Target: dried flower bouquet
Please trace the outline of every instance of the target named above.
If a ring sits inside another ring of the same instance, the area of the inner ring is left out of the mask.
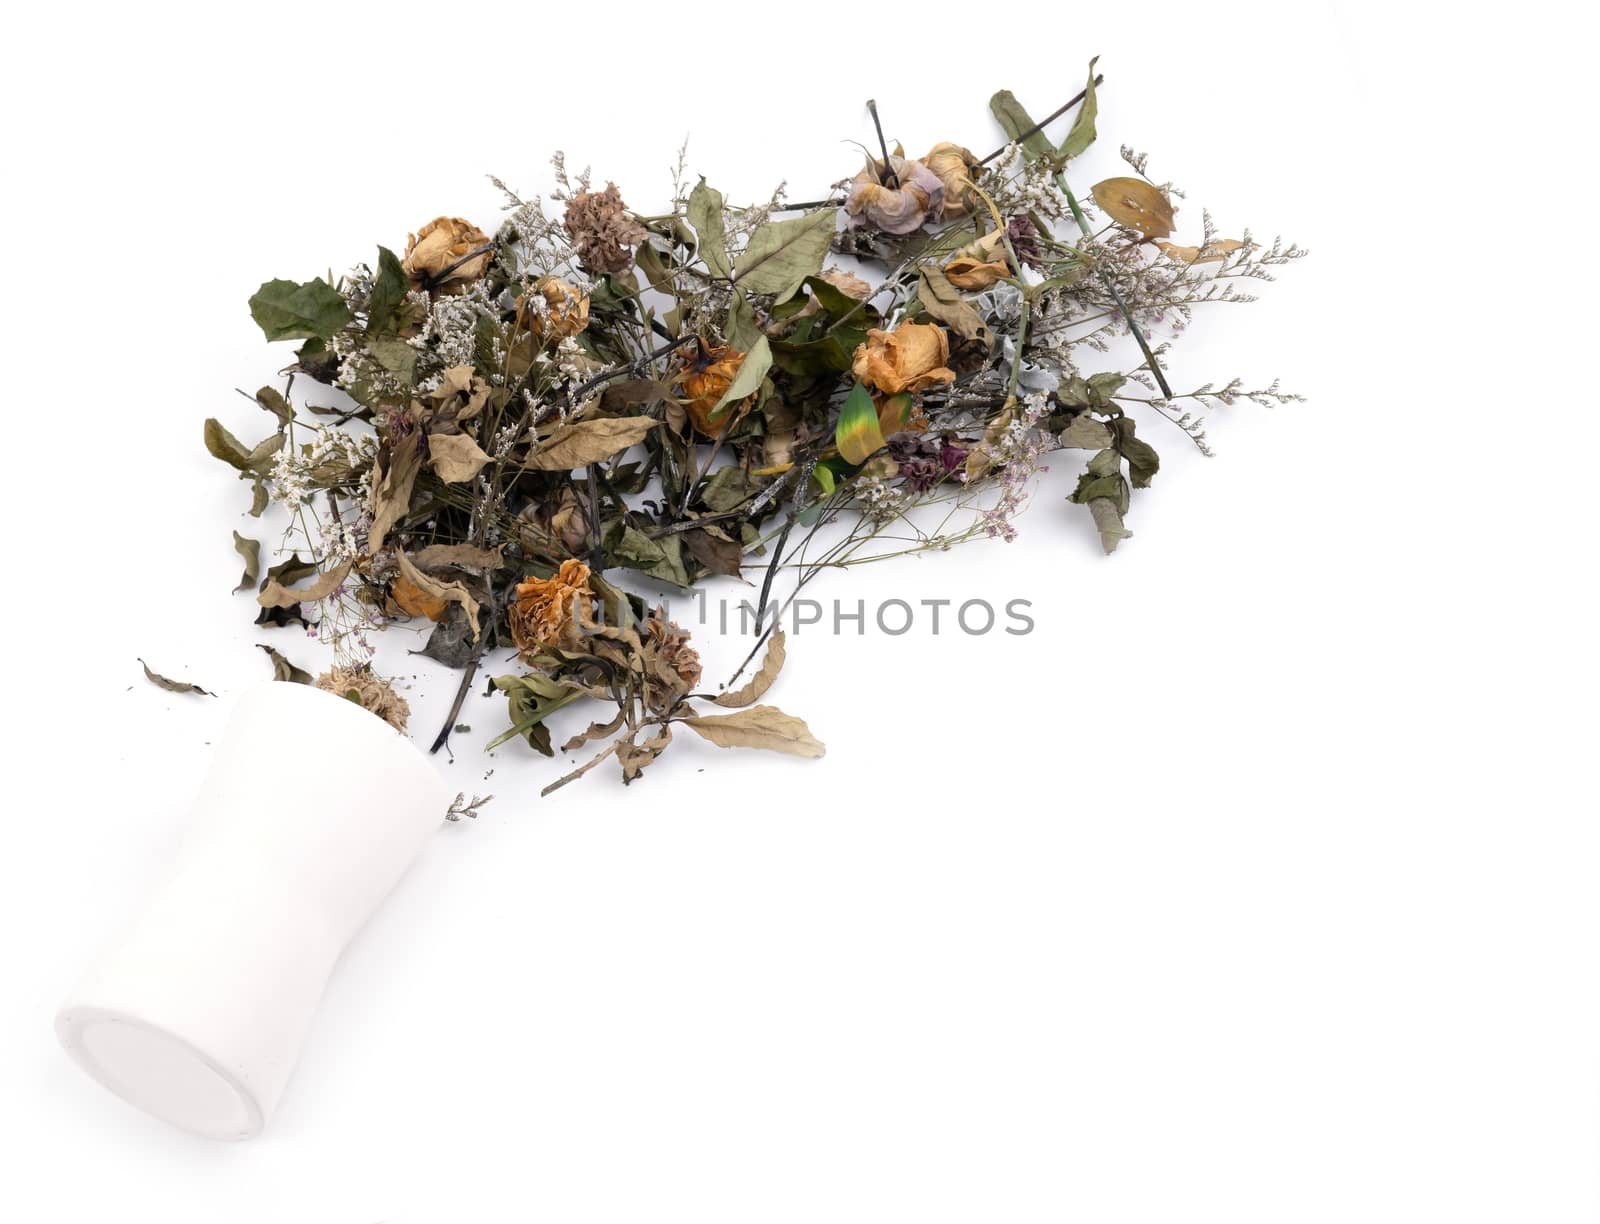
[[[943,140],[918,159],[887,145],[870,102],[876,148],[822,201],[737,207],[678,163],[670,209],[640,216],[614,185],[567,174],[559,154],[551,203],[506,188],[507,214],[492,231],[444,216],[337,280],[267,281],[249,304],[268,340],[299,342],[284,386],[254,395],[275,429],[253,446],[208,419],[205,445],[251,486],[255,517],[279,502],[290,520],[275,563],[263,569],[263,544],[234,532],[261,626],[301,626],[333,649],[334,666],[316,681],[404,728],[408,705],[372,668],[373,632],[403,619],[433,622],[424,654],[463,673],[454,708],[432,746],[443,746],[483,660],[499,647],[515,652],[516,666],[490,683],[506,697],[509,727],[490,747],[516,737],[553,756],[548,716],[570,703],[599,703],[604,713],[564,747],[594,744],[593,754],[552,789],[613,756],[631,782],[686,728],[715,744],[820,757],[824,748],[801,720],[761,701],[785,661],[773,583],[797,590],[824,568],[992,537],[1010,539],[1044,454],[1082,450],[1088,463],[1070,499],[1090,513],[1107,553],[1126,537],[1130,495],[1157,475],[1159,456],[1138,426],[1168,421],[1188,443],[1208,451],[1201,418],[1211,405],[1299,398],[1237,381],[1174,393],[1152,327],[1178,332],[1200,304],[1251,300],[1240,288],[1304,254],[1296,246],[1219,236],[1207,215],[1179,241],[1173,188],[1147,177],[1145,157],[1122,148],[1130,173],[1093,184],[1081,202],[1067,183],[1072,163],[1096,138],[1099,81],[1092,62],[1083,92],[1038,124],[1006,90],[989,103],[1009,141],[986,158]],[[759,586],[762,632],[740,672],[713,694],[688,634],[624,583],[690,588],[711,576],[737,576]],[[1134,368],[1098,368],[1116,334],[1131,335],[1142,359]],[[343,393],[337,404],[310,404],[296,394],[305,379]],[[279,679],[312,682],[277,650],[267,647]]]

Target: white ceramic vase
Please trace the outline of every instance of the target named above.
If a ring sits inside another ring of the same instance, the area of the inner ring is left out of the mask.
[[[279,1101],[330,973],[344,948],[408,867],[443,819],[451,797],[427,757],[388,724],[344,698],[301,684],[268,681],[239,698],[194,804],[189,828],[163,884],[56,1015],[57,1034],[73,1058],[103,1085],[136,1106],[184,1129],[211,1138],[240,1139],[259,1134]],[[293,763],[293,786],[274,786],[265,762],[279,759]]]

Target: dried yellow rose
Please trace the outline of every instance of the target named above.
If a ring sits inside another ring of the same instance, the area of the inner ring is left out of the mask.
[[[854,354],[853,371],[858,380],[888,395],[923,391],[930,387],[955,381],[955,373],[944,366],[949,356],[949,340],[943,328],[932,324],[903,323],[891,331],[870,328],[867,341],[857,347]]]
[[[415,234],[410,235],[402,266],[411,279],[413,287],[443,293],[459,292],[486,273],[493,253],[486,250],[470,259],[466,257],[491,243],[489,237],[465,219],[440,216],[425,225]]]

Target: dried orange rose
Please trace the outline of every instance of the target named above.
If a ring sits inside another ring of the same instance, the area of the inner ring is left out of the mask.
[[[567,559],[550,579],[531,579],[517,585],[508,618],[514,642],[524,655],[536,654],[541,647],[567,641],[575,636],[581,601],[593,595],[589,585],[590,570],[581,560]]]
[[[923,159],[922,163],[941,180],[944,188],[942,218],[947,220],[970,211],[976,201],[972,191],[971,177],[980,164],[970,150],[950,142],[938,142]]]
[[[745,354],[731,347],[701,345],[697,354],[678,376],[677,383],[688,400],[685,406],[689,417],[696,430],[707,437],[718,438],[740,410],[736,405],[715,419],[710,416],[728,389],[743,363]]]
[[[538,282],[530,293],[523,294],[516,301],[516,325],[528,331],[538,342],[575,336],[588,326],[590,298],[559,277],[547,276]]]
[[[953,382],[956,374],[944,366],[949,357],[949,340],[943,328],[932,324],[903,323],[891,331],[870,328],[867,341],[856,348],[852,369],[858,380],[888,395],[904,392],[919,392],[933,386]]]
[[[426,288],[435,292],[459,292],[486,273],[493,253],[486,251],[471,258],[465,257],[490,243],[488,236],[465,219],[440,216],[429,222],[409,238],[402,266],[410,277],[414,288]]]

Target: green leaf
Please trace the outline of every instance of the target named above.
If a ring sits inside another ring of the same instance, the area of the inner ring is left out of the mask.
[[[410,281],[398,257],[386,247],[379,246],[379,267],[369,299],[367,333],[371,335],[389,328],[403,304],[410,287]]]
[[[756,229],[736,263],[735,280],[749,292],[772,294],[779,303],[790,297],[807,278],[818,273],[837,228],[837,210],[829,208],[787,220],[769,223]]]
[[[1089,62],[1088,77],[1084,100],[1067,135],[1059,147],[1059,154],[1065,159],[1076,157],[1087,149],[1096,138],[1097,101],[1095,87],[1095,66],[1098,56]]]
[[[1136,424],[1130,417],[1122,416],[1109,423],[1116,433],[1116,448],[1127,462],[1133,488],[1143,488],[1149,486],[1160,465],[1159,456],[1151,445],[1135,437]]]
[[[757,391],[772,365],[772,356],[766,335],[761,335],[747,353],[738,371],[725,392],[708,416],[714,422],[732,405]]]
[[[723,197],[721,193],[708,187],[703,177],[691,193],[687,206],[687,218],[697,237],[699,254],[714,276],[724,277],[731,276],[731,267],[727,252],[723,210]]]
[[[1131,535],[1122,523],[1129,506],[1129,486],[1121,471],[1122,458],[1117,450],[1108,448],[1095,455],[1068,500],[1088,506],[1100,535],[1104,553],[1111,554],[1121,540]]]
[[[1010,90],[1000,90],[992,96],[990,102],[991,110],[1010,139],[1016,141],[1021,134],[1034,127],[1034,122]],[[1032,161],[1042,155],[1054,153],[1054,147],[1041,131],[1035,131],[1020,142],[1025,160]]]
[[[836,429],[836,440],[841,457],[853,465],[860,465],[884,446],[875,405],[870,393],[862,383],[857,381],[843,403]]]
[[[329,338],[352,320],[343,298],[331,284],[319,279],[302,284],[285,280],[266,281],[249,300],[250,313],[269,341],[289,339]]]

